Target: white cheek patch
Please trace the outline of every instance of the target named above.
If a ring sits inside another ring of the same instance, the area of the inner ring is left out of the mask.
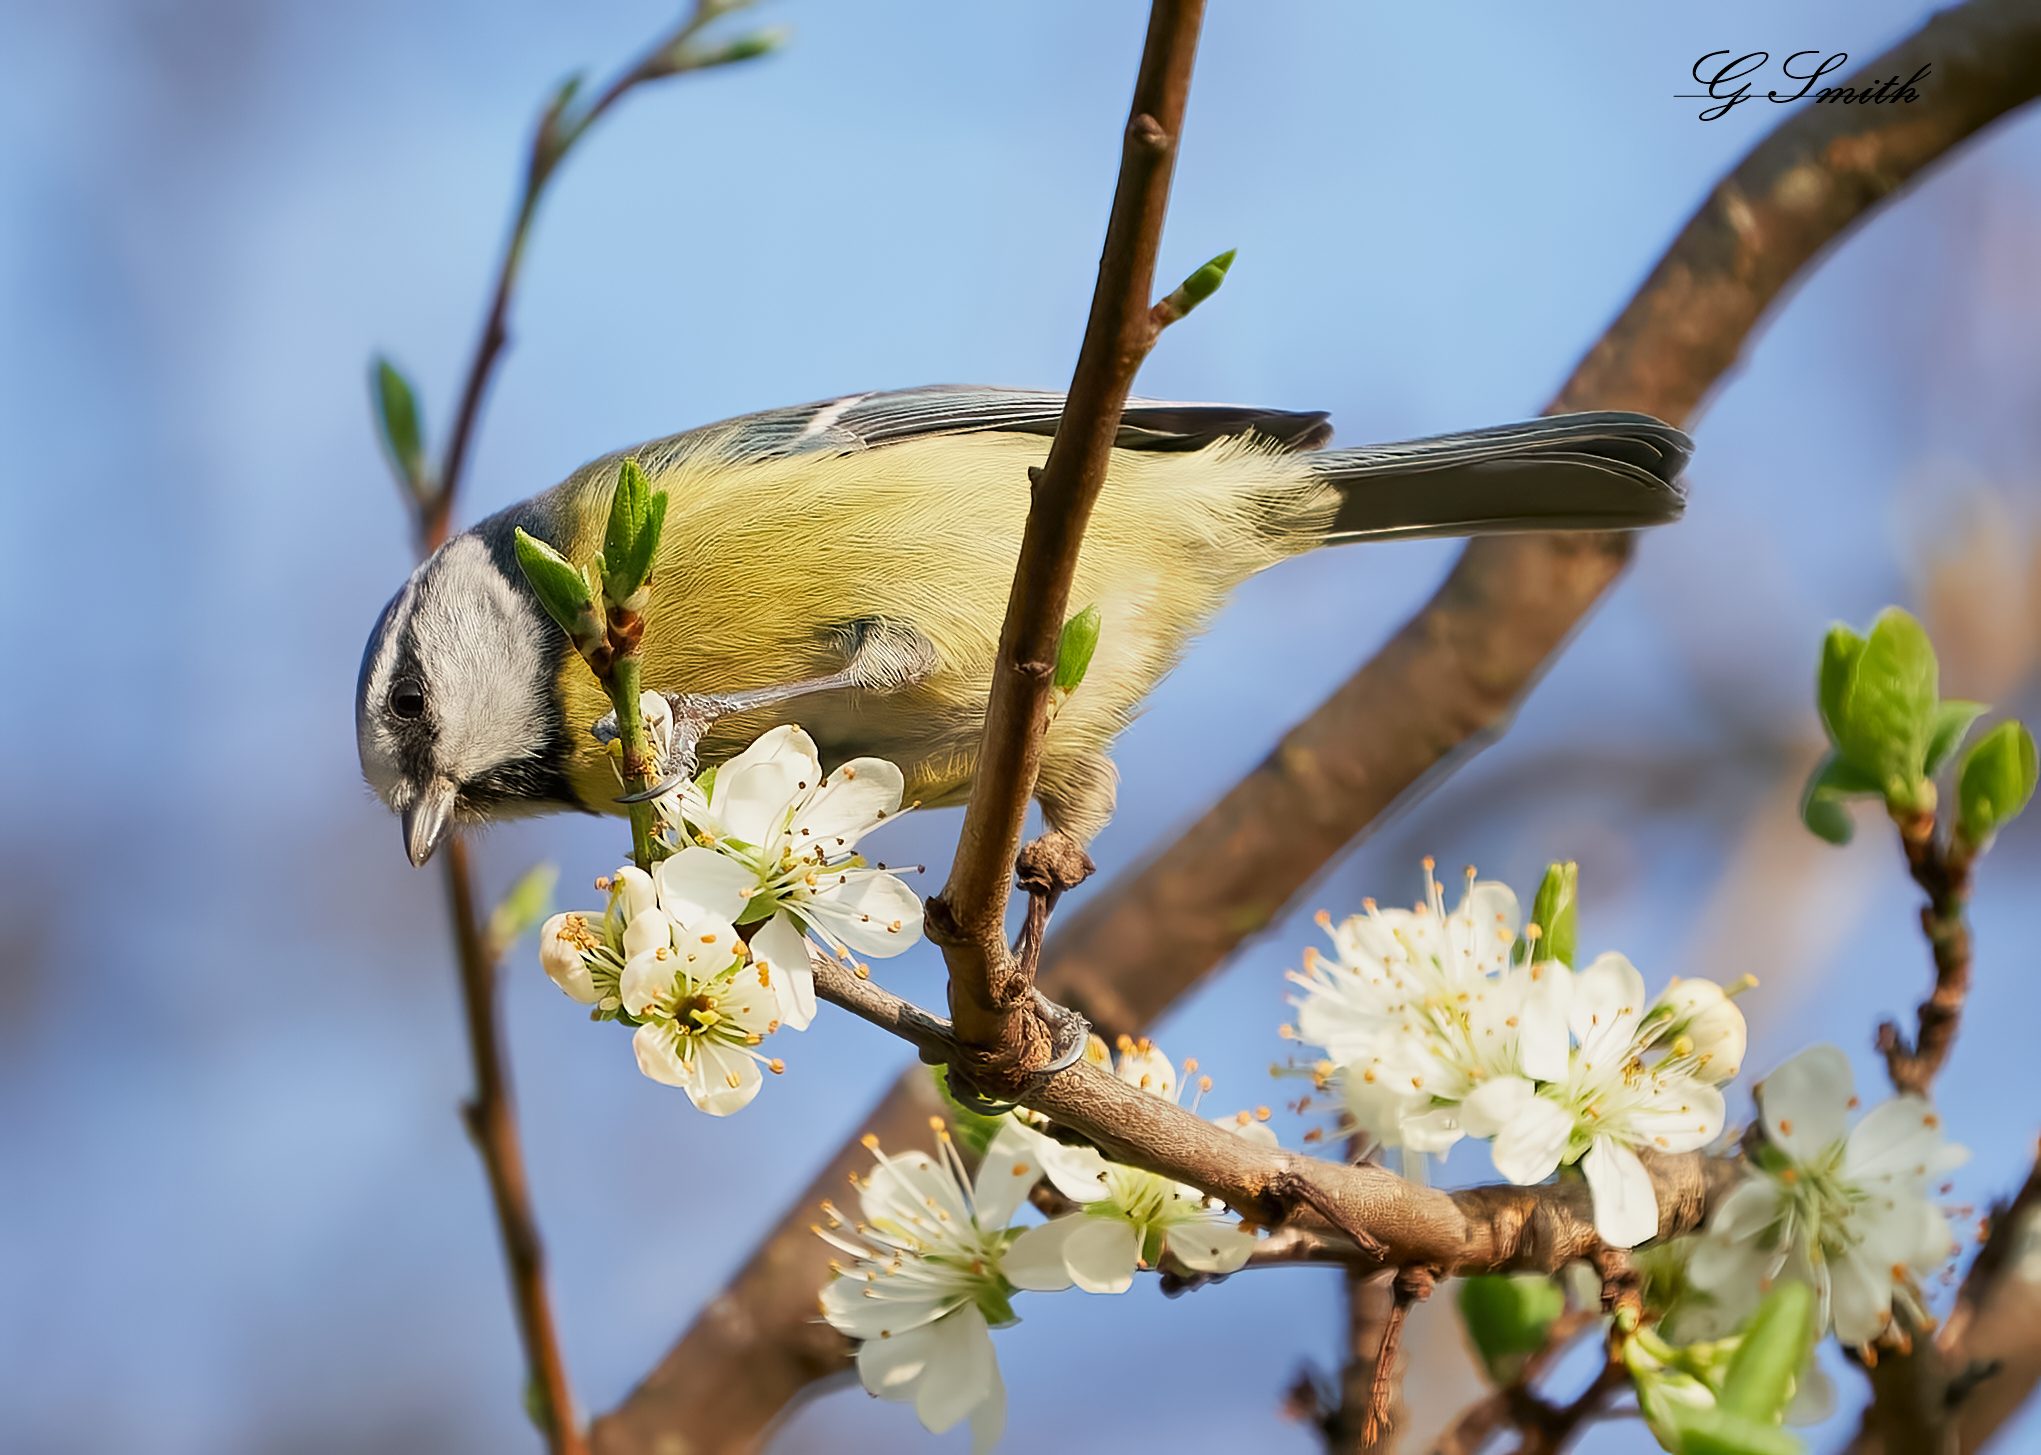
[[[436,770],[464,783],[495,767],[538,755],[547,741],[551,670],[544,647],[545,630],[535,605],[506,578],[479,539],[465,535],[448,544],[434,559],[412,616],[411,631],[437,733],[434,749]]]

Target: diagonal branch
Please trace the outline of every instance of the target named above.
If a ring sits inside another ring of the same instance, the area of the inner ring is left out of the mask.
[[[1469,546],[1437,593],[1371,661],[1286,735],[1271,755],[1171,843],[1069,920],[1047,949],[1042,987],[1110,1032],[1138,1031],[1261,928],[1361,831],[1501,729],[1524,693],[1630,557],[1627,537],[1490,538]],[[2041,92],[2041,19],[2032,0],[1975,0],[1937,15],[1863,71],[1881,76],[1933,65],[1933,99],[1902,107],[1799,107],[1716,186],[1554,400],[1553,409],[1632,408],[1687,422],[1776,303],[1835,241],[1971,136]],[[603,1455],[656,1450],[663,1434],[686,1427],[701,1451],[743,1451],[810,1382],[845,1367],[845,1343],[812,1316],[827,1257],[807,1231],[815,1201],[834,1193],[867,1156],[852,1140],[835,1154],[733,1280],[624,1403],[593,1431]],[[860,1124],[888,1142],[911,1142],[938,1104],[929,1075],[913,1067]]]
[[[1253,1142],[1168,1100],[1128,1084],[1087,1059],[1026,1087],[1021,1102],[1098,1148],[1109,1160],[1185,1182],[1224,1202],[1249,1222],[1273,1229],[1297,1224],[1337,1233],[1362,1251],[1350,1266],[1422,1266],[1446,1274],[1509,1271],[1551,1272],[1601,1252],[1605,1245],[1594,1230],[1590,1192],[1579,1179],[1532,1187],[1492,1185],[1449,1192],[1413,1183],[1373,1163],[1332,1162]],[[949,1065],[962,1050],[952,1026],[819,952],[813,961],[818,996],[912,1044],[926,1062]],[[1660,1237],[1698,1227],[1710,1203],[1737,1174],[1729,1161],[1692,1154],[1647,1156],[1660,1210]]]
[[[1045,464],[1033,479],[1033,495],[993,673],[982,741],[956,856],[944,892],[926,906],[931,937],[942,945],[950,974],[951,1002],[975,1081],[996,1094],[1010,1092],[1020,1076],[1049,1060],[1048,1034],[1034,1014],[1034,966],[1008,951],[1005,926],[1008,898],[1028,805],[1037,779],[1058,646],[1084,531],[1105,478],[1119,424],[1136,372],[1174,313],[1149,302],[1204,0],[1154,0],[1124,140],[1121,165],[1090,314],[1066,403]]]

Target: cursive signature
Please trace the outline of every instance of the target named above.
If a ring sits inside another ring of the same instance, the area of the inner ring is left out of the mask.
[[[1779,64],[1779,73],[1785,81],[1797,84],[1798,90],[1766,89],[1759,94],[1773,103],[1784,104],[1803,100],[1831,104],[1876,104],[1913,103],[1921,98],[1915,87],[1930,74],[1931,64],[1923,64],[1904,82],[1897,74],[1883,81],[1867,80],[1855,85],[1817,85],[1848,62],[1848,53],[1801,50],[1786,56]],[[1706,89],[1695,93],[1675,93],[1678,99],[1700,99],[1710,103],[1699,111],[1698,120],[1718,120],[1744,101],[1754,99],[1752,79],[1771,65],[1771,53],[1761,50],[1739,54],[1726,48],[1704,54],[1692,67],[1693,80]]]

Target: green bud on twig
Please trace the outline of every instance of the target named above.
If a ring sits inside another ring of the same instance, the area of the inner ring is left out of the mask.
[[[1554,960],[1574,965],[1577,946],[1577,899],[1578,865],[1572,861],[1549,865],[1534,901],[1532,920],[1539,928],[1540,937],[1528,950],[1528,958],[1537,961]]]
[[[1219,290],[1237,255],[1237,250],[1229,249],[1198,268],[1158,305],[1156,312],[1161,315],[1161,322],[1168,323],[1182,318]]]
[[[1981,849],[2000,829],[2020,814],[2031,799],[2037,783],[2037,757],[2034,739],[2022,723],[2006,720],[1984,735],[1967,754],[1959,773],[1957,834],[1968,844]]]
[[[422,503],[430,493],[423,448],[422,428],[415,394],[407,378],[386,358],[379,356],[372,362],[371,393],[380,433],[392,467],[401,485]]]
[[[517,527],[513,534],[518,563],[544,609],[584,655],[603,642],[603,623],[596,609],[594,592],[587,578],[553,548]]]
[[[663,525],[667,498],[664,492],[653,493],[640,466],[627,458],[620,467],[598,567],[606,601],[613,607],[640,611],[644,603],[641,595],[649,583]]]

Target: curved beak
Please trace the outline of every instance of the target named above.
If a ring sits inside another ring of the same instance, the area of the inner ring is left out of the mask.
[[[434,777],[423,785],[418,795],[401,815],[407,855],[415,867],[424,865],[444,837],[451,818],[458,786],[445,777]]]

